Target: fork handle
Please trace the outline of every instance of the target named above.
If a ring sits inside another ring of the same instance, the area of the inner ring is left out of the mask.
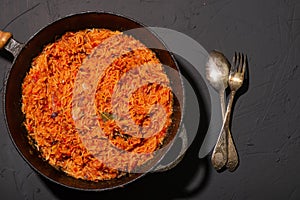
[[[231,133],[229,129],[227,129],[227,134],[228,150],[228,159],[226,165],[226,166],[230,172],[233,172],[236,168],[238,165],[239,160],[238,157],[237,151],[233,141]]]
[[[227,134],[228,150],[228,159],[226,165],[226,166],[229,170],[230,171],[234,171],[236,168],[238,164],[238,156],[237,151],[234,144],[231,133],[229,128],[229,124],[231,115],[233,100],[236,92],[235,91],[231,91],[229,101],[228,103],[226,112],[223,127],[222,125],[222,130],[224,129]]]
[[[237,151],[235,145],[233,141],[232,135],[229,126],[227,129],[226,127],[227,145],[227,158],[226,167],[227,167],[230,172],[231,170],[231,172],[235,170],[237,166],[239,161],[238,160],[238,156]],[[225,117],[226,108],[225,107],[225,89],[224,91],[219,93],[221,102],[222,113],[223,121]],[[232,102],[233,97],[230,98],[232,98],[231,100]],[[229,103],[232,104],[232,103],[233,102]]]
[[[229,124],[231,116],[232,108],[233,100],[236,93],[236,91],[232,90],[230,93],[229,99],[226,111],[224,118],[222,129],[229,128]]]

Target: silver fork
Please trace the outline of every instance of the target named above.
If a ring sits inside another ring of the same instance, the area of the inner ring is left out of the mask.
[[[227,107],[225,116],[220,134],[216,145],[213,151],[211,160],[214,168],[218,170],[222,168],[225,164],[229,171],[234,171],[238,164],[238,156],[234,145],[232,141],[232,137],[229,128],[229,124],[231,115],[232,107],[233,100],[237,90],[242,86],[244,80],[244,76],[246,69],[246,64],[247,56],[239,53],[237,54],[235,53],[230,71],[228,83],[231,90],[229,101]]]

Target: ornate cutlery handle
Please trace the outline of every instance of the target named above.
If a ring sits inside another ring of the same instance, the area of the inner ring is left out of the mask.
[[[218,139],[213,151],[211,160],[212,162],[213,167],[217,170],[220,170],[227,162],[227,146],[226,133],[225,129],[222,129],[222,131],[219,135]]]
[[[227,143],[228,152],[228,156],[226,166],[229,170],[230,171],[234,171],[236,168],[238,164],[238,157],[237,152],[235,146],[233,142],[232,136],[229,128],[229,124],[231,115],[233,100],[236,92],[235,91],[231,91],[229,101],[227,106],[226,113],[224,119],[223,125],[221,131],[227,133],[227,139],[228,145]]]
[[[215,169],[220,170],[226,163],[226,167],[230,170],[228,171],[234,171],[238,164],[238,157],[236,149],[233,142],[229,127],[230,117],[231,117],[232,105],[234,97],[236,92],[235,91],[231,91],[229,100],[221,131],[217,142],[214,149],[212,156],[212,163]]]
[[[231,172],[235,170],[238,164],[239,160],[238,161],[238,156],[236,148],[233,141],[231,133],[228,127],[227,132],[228,149],[228,157],[227,161],[226,166]]]
[[[218,139],[213,151],[211,160],[212,162],[213,167],[217,170],[220,170],[227,162],[227,156],[228,158],[227,151],[227,135],[225,131],[225,130],[220,132]],[[223,120],[224,119],[225,111],[225,90],[221,91],[220,92],[220,101],[222,113]]]

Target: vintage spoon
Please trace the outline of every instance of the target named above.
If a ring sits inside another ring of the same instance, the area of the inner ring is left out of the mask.
[[[225,90],[228,86],[228,81],[230,64],[224,55],[220,52],[214,50],[209,54],[209,59],[206,65],[206,77],[209,82],[215,90],[219,93],[223,120],[225,116]],[[212,164],[216,170],[220,170],[225,164],[229,171],[234,171],[238,163],[238,158],[236,150],[232,138],[229,128],[225,131],[222,131],[219,136],[212,155]],[[226,131],[227,131],[228,135],[226,135]],[[237,163],[234,165],[231,163]]]

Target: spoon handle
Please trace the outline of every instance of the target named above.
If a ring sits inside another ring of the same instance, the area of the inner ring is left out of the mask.
[[[224,89],[219,92],[220,102],[222,114],[223,121],[224,119],[226,110],[225,97],[225,89]]]
[[[215,146],[212,154],[211,161],[213,166],[216,170],[220,170],[227,162],[227,156],[228,158],[227,151],[228,153],[227,147],[227,143],[226,130],[224,129],[223,131],[223,128],[219,135],[217,142]],[[219,93],[220,99],[221,108],[222,112],[222,117],[224,120],[225,112],[225,90],[221,90]]]
[[[224,167],[227,162],[227,145],[226,134],[226,130],[224,129],[223,128],[221,132],[219,135],[217,142],[215,146],[212,154],[211,161],[213,166],[216,170],[220,170],[223,166]]]

